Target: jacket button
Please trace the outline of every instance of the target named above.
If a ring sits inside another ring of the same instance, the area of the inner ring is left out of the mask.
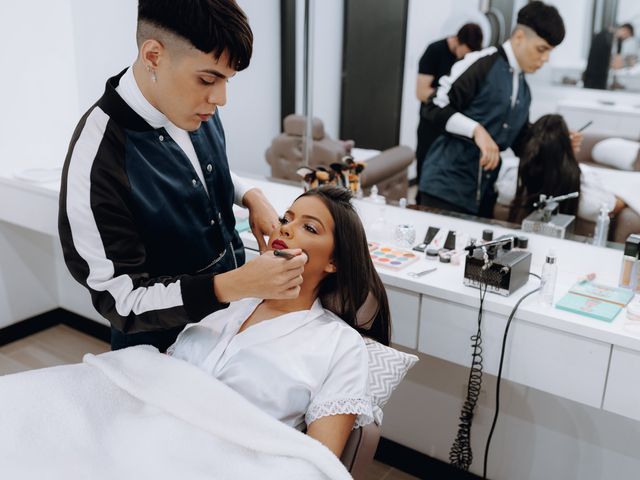
[[[215,225],[215,220],[211,219],[210,221],[210,225],[213,226]]]
[[[195,179],[193,179],[192,182],[193,186],[196,187],[198,183],[199,182]]]
[[[503,123],[503,126],[502,124],[503,129],[507,129],[508,128],[508,124],[507,123]]]
[[[220,212],[218,212],[218,220],[221,221],[222,217]]]
[[[206,167],[206,168],[209,173],[212,172],[213,168],[211,164],[208,164]]]
[[[159,135],[159,141],[163,142],[162,141],[164,140],[164,136],[163,135]]]

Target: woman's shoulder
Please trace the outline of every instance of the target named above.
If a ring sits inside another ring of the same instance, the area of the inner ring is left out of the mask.
[[[366,344],[361,334],[336,314],[328,309],[323,308],[323,313],[317,317],[317,327],[324,330],[338,343],[347,343],[353,347],[357,346],[366,349]]]

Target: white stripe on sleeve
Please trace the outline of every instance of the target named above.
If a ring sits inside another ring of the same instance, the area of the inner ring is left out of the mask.
[[[247,191],[255,187],[250,184],[244,179],[233,172],[230,172],[231,177],[234,188],[234,203],[239,206],[244,208],[243,202],[243,198]]]
[[[474,63],[481,58],[492,54],[497,51],[497,47],[490,47],[479,51],[467,53],[463,59],[453,64],[450,74],[440,78],[436,95],[433,103],[442,108],[446,107],[450,102],[448,95],[454,82]]]
[[[93,163],[110,117],[97,107],[88,116],[84,127],[75,145],[68,169],[66,206],[73,244],[78,253],[88,263],[89,273],[86,284],[95,291],[107,291],[115,299],[115,307],[118,314],[126,318],[131,312],[137,315],[148,311],[172,308],[183,304],[179,280],[168,285],[158,283],[149,287],[134,288],[131,278],[127,275],[114,276],[114,266],[112,261],[107,258],[97,225],[91,209],[91,200],[90,196],[91,184],[90,176]]]
[[[474,63],[481,58],[493,54],[497,51],[497,47],[490,47],[480,51],[467,53],[464,58],[453,65],[450,74],[440,78],[439,82],[439,86],[433,101],[435,105],[441,108],[448,106],[450,102],[449,93],[454,82]],[[478,123],[461,113],[457,112],[449,118],[445,126],[445,130],[449,132],[471,138],[473,137],[473,131]]]
[[[472,139],[475,128],[478,124],[478,122],[470,118],[459,112],[456,112],[448,119],[445,128],[447,132],[467,137]]]

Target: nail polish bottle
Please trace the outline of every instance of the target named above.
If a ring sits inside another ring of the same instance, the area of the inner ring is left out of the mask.
[[[638,274],[637,267],[638,255],[640,251],[640,236],[634,235],[630,235],[625,242],[624,253],[622,260],[621,269],[619,280],[619,287],[634,289],[637,288],[637,283],[635,280]]]

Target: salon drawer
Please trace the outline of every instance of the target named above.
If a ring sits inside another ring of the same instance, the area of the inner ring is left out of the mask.
[[[388,286],[385,286],[390,306],[392,326],[392,342],[405,347],[415,349],[417,348],[420,295],[412,292]]]
[[[503,369],[503,378],[595,407],[600,408],[605,384],[610,348],[609,344],[516,319],[511,324]],[[472,349],[470,337],[477,332],[477,309],[464,305],[452,303],[424,295],[422,299],[418,351],[461,365],[470,366]],[[482,349],[484,372],[497,375],[504,331],[508,317],[485,311],[482,322]]]
[[[640,421],[640,384],[637,380],[640,370],[640,352],[614,346],[612,352],[608,378],[603,405],[603,409]]]

